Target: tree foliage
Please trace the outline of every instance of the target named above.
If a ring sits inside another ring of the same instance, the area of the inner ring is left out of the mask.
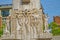
[[[60,35],[60,27],[54,22],[52,22],[49,24],[49,28],[52,29],[52,33],[55,37],[55,35]]]
[[[6,25],[3,23],[1,28],[0,26],[0,38],[3,34],[3,29],[4,29]]]

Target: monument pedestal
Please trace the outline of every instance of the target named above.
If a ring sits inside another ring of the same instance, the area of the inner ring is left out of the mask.
[[[19,37],[22,35],[17,35],[17,38],[14,37],[16,36],[10,35],[3,35],[1,39],[4,40],[51,40],[52,39],[52,35],[49,33],[44,33],[39,35],[41,36],[37,38],[30,38],[28,37],[29,35],[26,37],[28,38],[23,38]]]

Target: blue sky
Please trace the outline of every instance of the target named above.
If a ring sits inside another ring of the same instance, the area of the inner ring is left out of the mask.
[[[44,9],[44,11],[47,15],[48,12],[48,14],[50,18],[49,17],[49,22],[53,21],[53,16],[60,16],[60,0],[41,0],[41,3]],[[0,5],[3,4],[11,4],[12,2],[12,0],[0,0]]]
[[[44,11],[47,15],[48,12],[48,14],[50,18],[49,17],[49,22],[53,21],[53,16],[60,16],[60,0],[41,0],[42,6],[43,4]]]
[[[0,5],[3,4],[11,4],[12,2],[12,0],[0,0]]]

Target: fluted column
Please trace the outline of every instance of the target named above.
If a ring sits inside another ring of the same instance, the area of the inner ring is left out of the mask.
[[[39,19],[40,21],[40,32],[42,35],[43,31],[43,23],[42,14],[43,16],[42,12],[43,14],[42,9],[40,9],[39,11],[40,15],[39,13],[40,17]]]

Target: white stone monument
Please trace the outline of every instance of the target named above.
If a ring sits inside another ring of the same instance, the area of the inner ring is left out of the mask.
[[[43,9],[42,10],[41,3],[40,3],[40,0],[13,0],[12,12],[11,12],[11,19],[9,19],[11,21],[11,36],[10,37],[12,37],[13,34],[13,38],[12,39],[21,39],[21,40],[38,40],[38,39],[51,38],[50,34],[47,33],[47,34],[43,32],[43,22],[44,20],[43,20]],[[45,20],[45,23],[47,23],[47,20]],[[46,25],[48,25],[48,24],[44,24],[45,26],[46,27]],[[46,30],[46,28],[45,29]],[[48,36],[47,35],[48,35]],[[9,39],[9,38],[8,38]],[[11,39],[11,38],[10,39]]]

